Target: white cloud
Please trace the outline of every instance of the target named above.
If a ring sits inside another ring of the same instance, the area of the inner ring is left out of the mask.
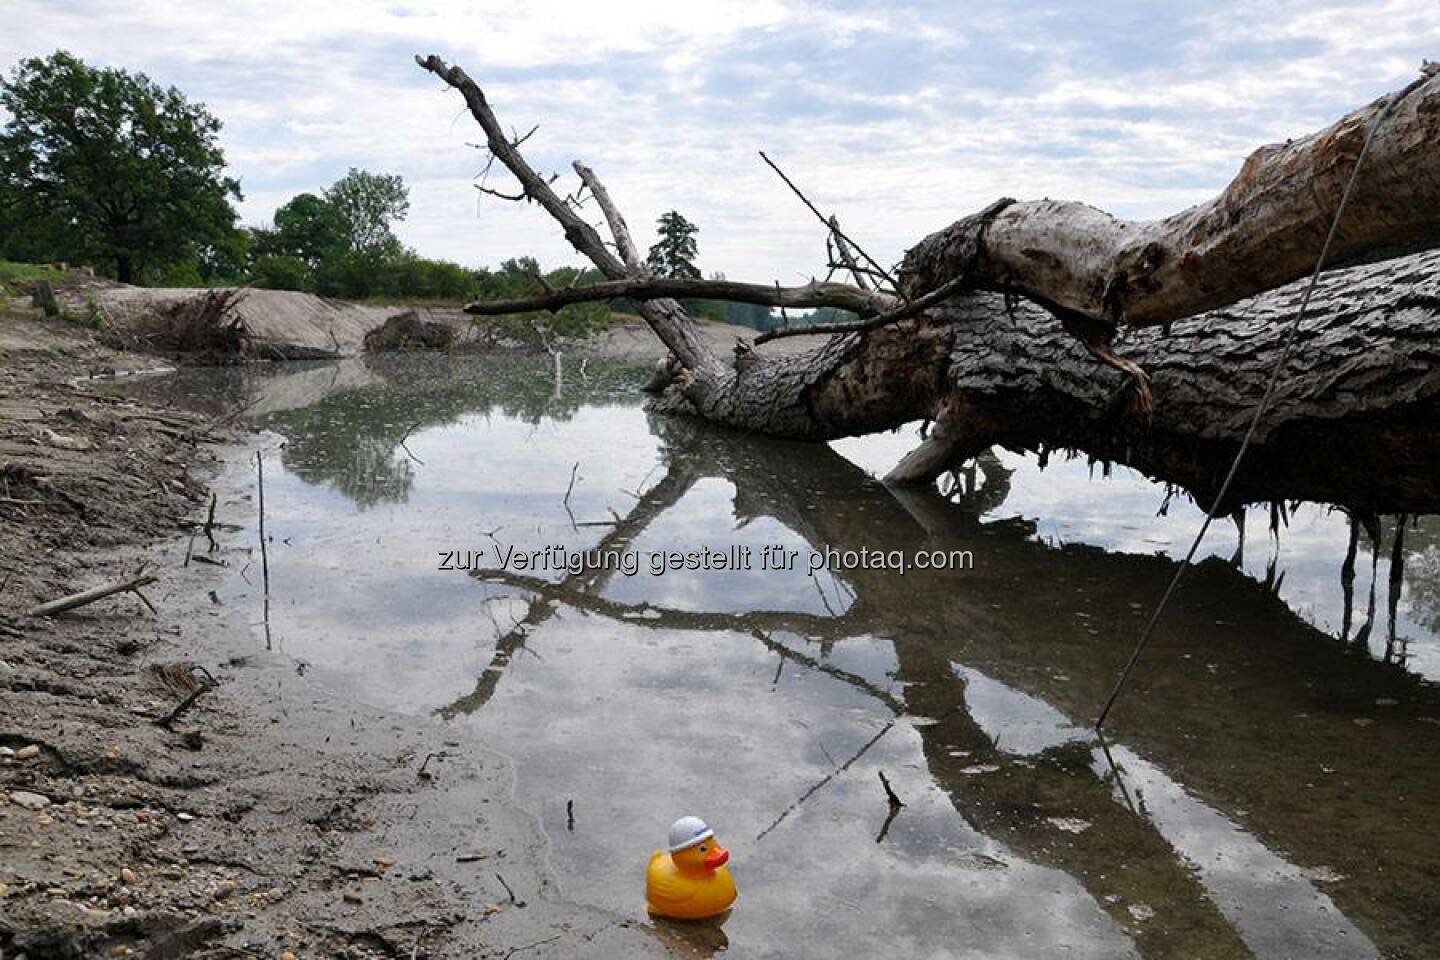
[[[0,64],[63,47],[91,61],[141,70],[205,102],[227,123],[223,137],[231,167],[246,185],[245,219],[263,222],[289,195],[323,188],[351,165],[403,174],[412,189],[411,215],[399,233],[424,254],[481,264],[528,252],[550,262],[576,258],[537,208],[477,201],[469,180],[478,169],[477,132],[454,93],[419,72],[409,56],[434,50],[462,65],[482,84],[503,121],[521,130],[542,125],[525,149],[538,168],[565,173],[575,157],[596,165],[639,234],[672,206],[700,224],[702,268],[744,278],[793,280],[822,268],[823,242],[810,216],[754,156],[763,147],[827,210],[835,210],[878,257],[892,260],[920,236],[1000,195],[1074,197],[1132,216],[1164,215],[1216,192],[1259,143],[1301,134],[1408,80],[1422,56],[1440,50],[1440,7],[1432,0],[1390,0],[1368,5],[1296,0],[1264,6],[1234,3],[1063,4],[935,3],[857,11],[814,2],[562,2],[252,2],[220,4],[22,0],[8,4]]]

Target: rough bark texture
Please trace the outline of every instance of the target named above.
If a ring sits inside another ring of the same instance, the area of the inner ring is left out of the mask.
[[[1177,323],[1168,335],[1156,327],[1135,331],[1123,348],[1150,373],[1155,412],[1147,419],[1129,404],[1129,380],[1099,363],[1040,306],[984,292],[952,301],[920,320],[863,334],[836,336],[809,353],[779,358],[747,353],[727,383],[673,388],[663,404],[728,425],[802,439],[821,440],[888,429],[915,419],[935,418],[931,439],[889,478],[898,481],[924,481],[993,444],[1040,450],[1067,448],[1128,465],[1189,490],[1207,505],[1238,446],[1277,355],[1302,286],[1299,282],[1229,308]],[[1321,280],[1280,388],[1230,495],[1232,503],[1279,499],[1313,499],[1365,510],[1427,512],[1440,505],[1436,452],[1440,447],[1440,253],[1433,252],[1326,274]]]
[[[1102,369],[1036,305],[1016,304],[1013,324],[992,319],[1005,311],[996,295],[980,296],[948,308],[967,317],[954,326],[947,387],[949,404],[964,414],[948,421],[954,457],[969,457],[993,443],[1030,449],[1069,448],[1126,464],[1189,489],[1207,507],[1238,447],[1276,359],[1302,284],[1298,283],[1237,306],[1179,322],[1169,336],[1154,328],[1137,331],[1123,347],[1150,374],[1155,410],[1147,422],[1124,403],[1129,384],[1118,371]],[[1326,274],[1273,400],[1224,507],[1261,500],[1310,499],[1370,511],[1434,511],[1440,504],[1440,338],[1436,334],[1440,297],[1440,252]]]

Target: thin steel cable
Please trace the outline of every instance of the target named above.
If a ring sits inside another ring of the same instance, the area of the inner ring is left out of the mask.
[[[1269,407],[1279,382],[1280,374],[1291,357],[1297,334],[1326,263],[1340,224],[1376,134],[1399,102],[1428,79],[1430,73],[1422,72],[1421,76],[1391,97],[1385,107],[1371,124],[1332,220],[1319,256],[1294,317],[1287,331],[1280,356],[1272,367],[1264,393],[1251,418],[1241,444],[1194,540],[1144,627],[1128,660],[1094,725],[1096,730],[1100,731],[1134,669],[1154,630],[1192,562],[1207,532],[1227,494],[1262,419]]]

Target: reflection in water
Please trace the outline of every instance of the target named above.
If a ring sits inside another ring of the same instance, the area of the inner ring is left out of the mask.
[[[260,418],[287,437],[283,476],[267,483],[268,524],[294,545],[272,553],[277,640],[365,698],[465,725],[516,758],[519,797],[550,827],[552,863],[565,894],[636,916],[645,858],[677,815],[698,812],[732,838],[741,902],[723,933],[743,955],[1347,957],[1431,955],[1440,898],[1440,840],[1424,805],[1440,785],[1436,689],[1347,630],[1317,631],[1338,607],[1347,522],[1289,515],[1284,548],[1232,567],[1223,541],[1179,598],[1112,726],[1109,746],[1082,728],[1109,689],[1142,617],[1170,574],[1165,525],[1135,510],[1144,489],[1123,477],[1091,484],[1062,463],[1043,473],[1008,453],[983,460],[930,493],[889,492],[852,461],[888,460],[884,438],[826,448],[740,436],[642,414],[623,371],[592,371],[589,389],[571,379],[557,399],[549,366],[419,358],[366,367],[380,381]],[[604,569],[543,577],[491,568],[471,576],[434,570],[437,551],[501,545],[635,550],[780,543],[788,549],[970,549],[974,571],[701,572],[629,577]],[[1434,623],[1433,581],[1399,590],[1387,625]],[[1409,557],[1412,575],[1440,552],[1426,525],[1386,541]],[[1411,668],[1435,648],[1434,632],[1412,629]],[[878,774],[884,774],[906,806],[889,806]],[[723,941],[686,946],[700,956]]]

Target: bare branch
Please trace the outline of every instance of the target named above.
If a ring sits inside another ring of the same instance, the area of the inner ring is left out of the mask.
[[[871,289],[865,275],[871,271],[862,268],[858,265],[850,246],[839,226],[838,217],[832,214],[828,221],[831,233],[834,239],[836,253],[844,267],[849,270],[857,286],[864,290]]]
[[[480,184],[474,184],[475,188],[481,193],[512,202],[521,202],[528,199],[527,195],[523,192],[519,194],[508,194]]]
[[[840,239],[848,243],[886,279],[892,290],[899,292],[900,287],[893,277],[857,243],[840,231],[837,221],[834,217],[827,219],[804,194],[772,160],[763,151],[759,151],[759,155],[765,162],[812,212],[823,223]]]
[[[948,299],[970,290],[971,286],[966,277],[961,276],[953,279],[927,294],[894,309],[855,322],[827,324],[817,324],[773,329],[756,337],[755,344],[759,345],[772,340],[803,335],[869,331],[910,318]],[[873,292],[870,296],[885,296]]]
[[[628,266],[607,248],[599,233],[555,193],[548,182],[533,169],[506,135],[477,84],[459,66],[449,66],[439,56],[415,57],[418,65],[443,80],[462,95],[472,116],[485,132],[487,145],[492,153],[519,181],[526,195],[537,202],[561,225],[567,240],[609,278],[619,280],[629,276]],[[678,304],[667,300],[653,300],[642,305],[642,315],[655,333],[682,364],[691,369],[719,370],[720,362],[709,349],[692,320]]]
[[[792,308],[837,307],[869,317],[893,308],[897,301],[889,295],[844,284],[813,281],[800,287],[781,287],[722,280],[694,280],[641,276],[551,291],[531,297],[474,302],[464,307],[467,313],[488,316],[556,309],[571,304],[626,298],[641,300],[663,298],[702,298]]]
[[[600,181],[593,170],[579,161],[574,161],[573,167],[583,184],[588,187],[603,211],[621,258],[632,273],[639,274],[644,272],[644,266],[624,218],[609,196],[608,191]]]

